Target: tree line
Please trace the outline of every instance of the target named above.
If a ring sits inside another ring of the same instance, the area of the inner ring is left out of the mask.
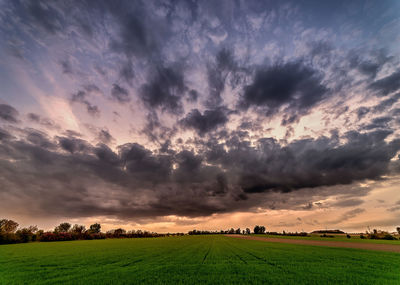
[[[0,244],[4,244],[23,243],[35,241],[45,242],[58,241],[85,240],[112,238],[131,238],[154,237],[177,235],[184,235],[183,233],[171,234],[161,234],[139,230],[133,230],[127,231],[121,228],[110,230],[105,233],[101,232],[101,225],[98,223],[92,224],[88,229],[83,225],[77,225],[79,224],[72,225],[67,222],[62,223],[55,227],[53,231],[49,231],[39,230],[37,226],[31,226],[23,228],[18,228],[19,224],[13,220],[5,219],[0,219]]]
[[[24,243],[34,241],[49,242],[54,241],[86,240],[112,238],[140,238],[174,236],[181,236],[185,233],[173,233],[161,234],[153,232],[138,230],[133,230],[127,231],[122,228],[113,229],[106,232],[101,232],[101,225],[97,223],[90,225],[88,229],[83,225],[76,224],[72,225],[67,222],[62,223],[55,227],[53,231],[49,231],[39,230],[37,226],[32,226],[19,228],[19,224],[13,220],[5,219],[0,219],[0,244]],[[248,228],[241,230],[241,228],[215,231],[193,230],[188,232],[189,235],[233,234],[264,234],[290,236],[309,236],[307,232],[294,233],[282,231],[282,233],[274,232],[267,232],[265,226],[256,225],[253,229],[253,232]],[[396,240],[396,237],[387,232],[374,229],[373,231],[367,231],[365,235],[361,234],[360,239],[385,239]],[[400,226],[395,229],[400,236]],[[324,237],[331,237],[324,233]],[[348,233],[347,238],[351,237]],[[322,231],[317,231],[318,233]],[[332,231],[323,231],[330,232]]]
[[[236,229],[232,228],[228,230],[213,231],[197,230],[195,229],[191,231],[188,232],[189,235],[201,235],[220,234],[251,234],[251,230],[248,228],[242,230],[239,228]],[[253,233],[256,234],[265,234],[266,232],[266,228],[263,226],[256,225],[253,230]]]

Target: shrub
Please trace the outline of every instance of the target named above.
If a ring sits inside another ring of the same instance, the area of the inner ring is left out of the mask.
[[[332,238],[336,237],[332,235],[328,235],[324,234],[319,237],[330,238]]]
[[[48,232],[44,232],[40,237],[40,241],[44,242],[59,241],[66,241],[73,240],[73,236],[69,233],[62,232],[58,233]]]
[[[29,228],[21,228],[23,229],[19,229],[16,233],[16,235],[19,240],[19,242],[26,243],[32,241],[33,241],[34,237],[33,239],[34,235],[36,240],[36,235],[35,235],[33,230]]]
[[[367,235],[369,239],[377,239],[392,240],[396,240],[396,238],[389,233],[388,232],[374,229],[373,232],[367,232]]]
[[[396,240],[396,238],[390,234],[388,233],[384,235],[382,239],[387,240]]]
[[[12,233],[0,233],[0,244],[10,244],[17,243],[19,242],[17,237],[16,234]]]

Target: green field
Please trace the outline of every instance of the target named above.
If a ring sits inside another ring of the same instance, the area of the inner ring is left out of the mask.
[[[136,239],[112,239],[102,240],[4,245],[0,246],[0,284],[133,284],[137,283],[158,284],[192,284],[196,283],[207,284],[325,284],[400,284],[400,254],[395,253],[361,250],[297,245],[248,240],[219,236],[185,236],[179,237]]]
[[[366,243],[385,244],[390,244],[399,245],[400,247],[400,240],[393,240],[371,239],[361,239],[359,235],[354,235],[349,239],[344,235],[332,235],[335,237],[321,237],[321,235],[315,234],[313,234],[309,236],[303,237],[305,236],[290,236],[276,235],[256,234],[252,234],[252,236],[262,237],[267,238],[275,238],[290,239],[311,240],[331,241],[350,242]]]

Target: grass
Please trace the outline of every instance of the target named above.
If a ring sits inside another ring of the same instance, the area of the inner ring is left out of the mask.
[[[307,246],[238,239],[221,236],[185,236],[148,239],[112,239],[102,240],[6,245],[0,246],[0,284],[171,284],[261,284],[265,283],[286,284],[400,284],[400,254],[384,252],[338,248]]]
[[[312,240],[333,241],[355,242],[364,243],[386,244],[392,244],[399,245],[400,247],[400,240],[385,240],[365,239],[361,239],[359,235],[352,235],[350,239],[347,238],[346,235],[332,235],[335,237],[321,237],[322,234],[311,234],[311,235],[307,237],[297,236],[290,236],[274,235],[256,234],[252,234],[252,236],[265,237],[277,238],[290,239]]]

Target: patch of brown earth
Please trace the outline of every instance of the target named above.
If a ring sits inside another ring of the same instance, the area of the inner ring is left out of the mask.
[[[305,245],[336,247],[351,248],[371,250],[386,251],[400,253],[400,245],[388,244],[363,243],[351,242],[329,241],[309,240],[291,239],[277,238],[261,237],[242,235],[227,235],[225,236],[239,238],[243,239],[254,240],[269,242],[273,242],[293,244]]]

